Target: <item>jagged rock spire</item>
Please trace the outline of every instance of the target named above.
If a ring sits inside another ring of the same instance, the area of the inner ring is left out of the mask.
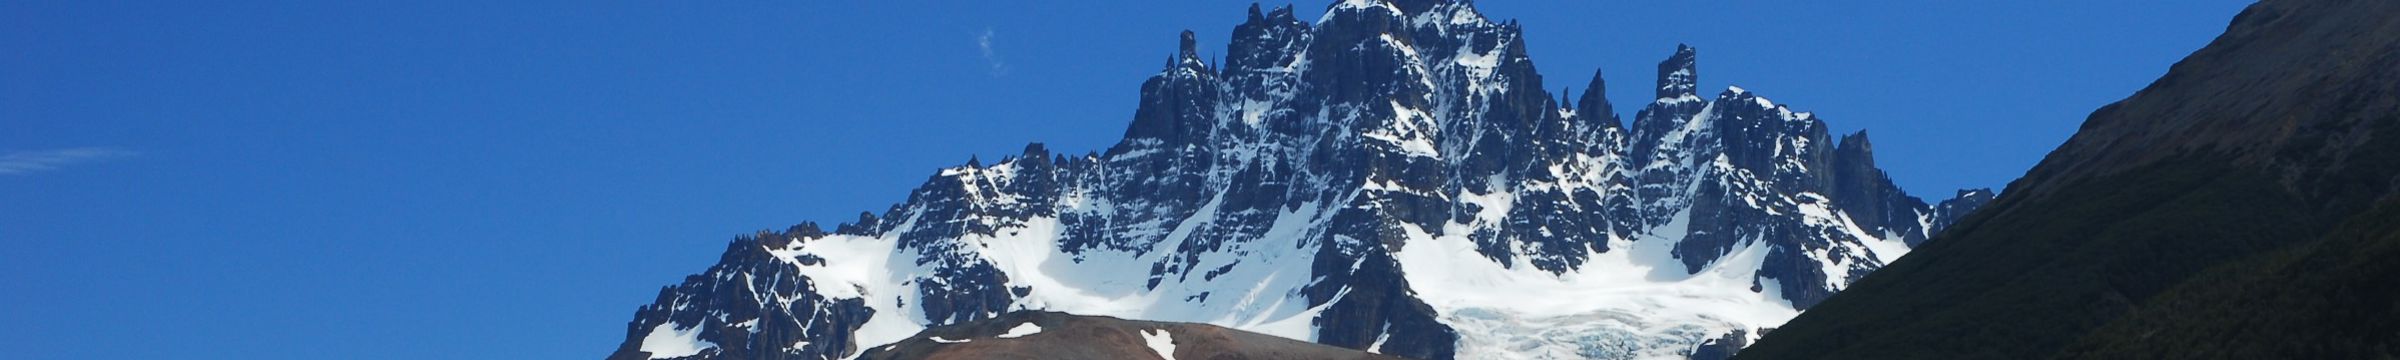
[[[1583,95],[1574,104],[1576,111],[1581,117],[1595,121],[1605,119],[1605,126],[1611,128],[1617,128],[1622,126],[1615,114],[1612,106],[1606,98],[1606,85],[1603,71],[1596,69]]]
[[[1836,149],[1836,161],[1854,164],[1861,167],[1874,168],[1874,163],[1872,145],[1866,130],[1860,131],[1841,137]]]
[[[1289,4],[1278,6],[1268,10],[1262,11],[1259,3],[1253,2],[1247,10],[1247,18],[1244,24],[1259,24],[1273,22],[1279,23],[1284,22],[1292,22],[1297,21],[1294,14],[1293,6]]]
[[[1030,160],[1046,160],[1051,154],[1044,143],[1038,142],[1031,142],[1021,152],[1020,156]]]
[[[1179,57],[1189,59],[1197,59],[1198,57],[1196,50],[1196,37],[1195,33],[1189,30],[1185,30],[1180,33],[1180,38],[1178,54]]]
[[[1180,33],[1178,48],[1177,52],[1168,59],[1165,70],[1170,72],[1183,70],[1198,71],[1203,71],[1209,68],[1207,61],[1199,56],[1196,48],[1197,44],[1196,35],[1188,29]]]
[[[1659,68],[1657,98],[1674,98],[1684,96],[1696,96],[1696,89],[1698,77],[1696,66],[1696,49],[1686,44],[1679,44],[1675,54],[1660,63]]]
[[[1705,101],[1697,96],[1696,49],[1689,45],[1678,44],[1676,51],[1669,57],[1659,63],[1655,88],[1657,98],[1636,114],[1631,131],[1635,135],[1631,145],[1631,156],[1638,161],[1676,160],[1658,158],[1655,150],[1666,140],[1661,137],[1684,124],[1706,106]]]

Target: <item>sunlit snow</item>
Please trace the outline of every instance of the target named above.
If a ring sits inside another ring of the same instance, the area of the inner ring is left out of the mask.
[[[1012,328],[1006,332],[997,336],[998,338],[1007,339],[1011,339],[1040,333],[1043,329],[1035,324],[1029,322],[1022,323]]]
[[[677,328],[675,323],[669,322],[656,325],[648,335],[642,340],[640,350],[649,353],[652,359],[657,359],[689,356],[698,354],[708,349],[715,348],[717,344],[699,339],[701,329],[697,326],[686,328]]]
[[[1175,360],[1174,353],[1176,347],[1170,333],[1162,328],[1157,330],[1143,330],[1141,333],[1146,345],[1164,360]]]

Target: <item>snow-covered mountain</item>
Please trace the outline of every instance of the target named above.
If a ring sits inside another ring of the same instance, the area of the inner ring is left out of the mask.
[[[814,223],[736,238],[716,266],[661,291],[655,303],[640,308],[614,358],[837,359],[940,325],[984,319],[1018,308],[1213,325],[1414,358],[1649,358],[1715,354],[1734,349],[1893,259],[1989,197],[1988,190],[1934,207],[1901,191],[1876,166],[1864,133],[1832,139],[1824,121],[1736,87],[1702,97],[1695,49],[1683,46],[1658,67],[1657,95],[1626,128],[1601,94],[1605,85],[1597,72],[1580,98],[1545,91],[1516,23],[1488,20],[1463,0],[1350,0],[1334,4],[1314,23],[1297,20],[1289,6],[1263,12],[1254,4],[1218,64],[1199,57],[1189,31],[1163,70],[1144,83],[1141,101],[1123,140],[1103,153],[1059,154],[1035,143],[1015,157],[942,169],[896,206],[827,229]]]

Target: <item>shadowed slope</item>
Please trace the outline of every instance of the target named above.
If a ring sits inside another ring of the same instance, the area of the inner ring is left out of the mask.
[[[2094,112],[2082,129],[1989,207],[1961,221],[1924,247],[1812,309],[1737,356],[1752,359],[1823,358],[1974,358],[2093,357],[2369,358],[2394,356],[2396,332],[2394,243],[2400,217],[2393,207],[2400,157],[2400,1],[2267,1],[2245,10],[2218,40],[2174,66],[2164,77],[2132,97]]]

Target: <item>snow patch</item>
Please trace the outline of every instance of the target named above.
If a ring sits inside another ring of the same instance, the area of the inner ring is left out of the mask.
[[[1005,333],[997,336],[997,338],[1006,339],[1011,339],[1040,333],[1042,329],[1041,327],[1028,321],[1012,328]]]
[[[1428,117],[1424,113],[1408,107],[1396,101],[1387,101],[1395,116],[1388,127],[1375,129],[1362,134],[1363,137],[1382,141],[1388,143],[1403,154],[1416,157],[1439,157],[1439,152],[1433,142],[1429,129],[1420,126],[1419,121]]]
[[[1170,333],[1162,328],[1157,330],[1143,330],[1141,334],[1147,346],[1157,354],[1164,360],[1175,360],[1174,353],[1176,347]]]
[[[715,343],[699,339],[701,329],[697,326],[682,329],[672,322],[658,324],[642,341],[640,351],[650,353],[650,359],[658,359],[691,356],[716,347]]]

